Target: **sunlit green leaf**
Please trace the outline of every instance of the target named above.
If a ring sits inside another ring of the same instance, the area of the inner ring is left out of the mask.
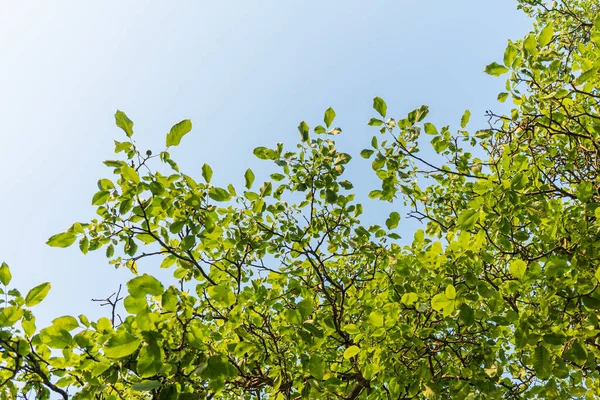
[[[166,147],[173,146],[178,146],[180,143],[183,136],[190,132],[192,128],[192,124],[191,121],[186,119],[174,125],[169,132],[166,137]]]
[[[207,183],[210,183],[213,173],[212,168],[207,164],[203,164],[202,169],[202,175],[204,179]]]
[[[132,279],[127,283],[127,287],[130,295],[134,297],[142,297],[146,295],[158,296],[162,294],[164,290],[164,288],[161,282],[152,276],[147,274],[142,275]]]
[[[360,348],[357,346],[354,345],[349,347],[345,350],[343,355],[345,359],[349,359],[355,356],[360,352]]]
[[[327,128],[328,127],[329,127],[335,118],[336,114],[334,110],[331,107],[326,110],[324,118],[324,122]]]
[[[68,247],[74,243],[76,239],[76,235],[71,232],[64,232],[51,236],[46,243],[48,245],[54,247]]]
[[[12,276],[9,267],[4,261],[0,266],[0,281],[3,285],[7,285],[11,282]]]
[[[130,120],[124,112],[117,110],[115,114],[115,118],[116,124],[119,127],[125,132],[128,137],[131,137],[133,134],[133,127],[134,123]]]
[[[386,116],[387,110],[387,106],[384,100],[379,97],[375,97],[373,100],[373,107],[381,116],[385,118]]]
[[[490,75],[497,76],[499,76],[507,72],[508,72],[508,68],[502,65],[495,62],[486,66],[484,72]]]
[[[26,306],[31,307],[36,305],[43,301],[49,291],[51,287],[50,283],[46,282],[39,285],[31,289],[26,296],[25,301]]]
[[[135,352],[138,348],[141,342],[141,340],[127,332],[120,332],[111,336],[104,346],[103,350],[106,357],[111,358],[120,358],[125,357]]]

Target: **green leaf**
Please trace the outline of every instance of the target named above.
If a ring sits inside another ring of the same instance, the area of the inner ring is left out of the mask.
[[[407,306],[411,306],[418,301],[418,296],[417,294],[413,292],[409,292],[404,294],[401,299],[401,303]]]
[[[21,326],[22,326],[25,333],[27,335],[31,337],[36,331],[35,317],[31,314],[28,320],[27,317],[22,319],[21,322]]]
[[[74,317],[70,316],[64,316],[56,318],[52,321],[52,325],[64,330],[69,331],[73,330],[79,327],[79,323],[78,322]]]
[[[43,343],[52,348],[59,349],[63,349],[67,347],[72,345],[73,339],[69,332],[64,329],[55,326],[51,326],[41,330],[39,334],[40,339]]]
[[[438,131],[436,127],[431,123],[425,123],[424,126],[425,133],[431,135],[437,135],[438,133]]]
[[[164,353],[161,347],[157,344],[155,340],[153,340],[140,350],[137,361],[137,373],[143,378],[151,377],[159,373],[163,366]]]
[[[585,295],[581,297],[583,304],[586,308],[594,310],[599,310],[600,308],[600,300],[594,297]]]
[[[251,169],[247,169],[244,176],[245,180],[245,187],[248,189],[250,189],[255,179],[255,175]]]
[[[397,212],[394,212],[390,213],[389,217],[386,221],[386,227],[391,230],[391,229],[395,229],[398,225],[400,220],[400,214]]]
[[[538,38],[538,42],[541,47],[545,46],[550,43],[554,34],[554,32],[552,24],[547,24],[542,30]]]
[[[460,309],[459,318],[463,321],[465,325],[469,326],[473,325],[474,321],[474,312],[472,308],[465,304],[462,304],[459,309]]]
[[[543,336],[543,341],[546,343],[553,345],[561,345],[565,342],[566,338],[563,334],[555,333],[551,333]]]
[[[39,285],[31,289],[28,293],[25,299],[25,303],[27,307],[31,307],[36,305],[43,301],[49,291],[51,287],[50,283],[46,282]]]
[[[273,160],[277,157],[274,151],[265,147],[258,147],[253,150],[253,154],[258,158],[264,160]]]
[[[600,68],[598,67],[594,67],[580,74],[574,82],[575,85],[582,85],[598,74]]]
[[[97,183],[98,188],[103,191],[106,191],[114,189],[115,187],[112,181],[107,179],[99,179]]]
[[[211,168],[208,164],[204,163],[202,167],[202,175],[204,179],[209,184],[213,175],[213,172]]]
[[[522,260],[512,260],[509,265],[509,270],[511,274],[512,275],[516,278],[520,280],[523,280],[525,273],[527,269],[527,263]]]
[[[141,340],[127,332],[120,332],[115,334],[108,340],[104,346],[104,353],[106,357],[115,359],[125,357],[135,352],[141,343]]]
[[[456,290],[454,286],[450,284],[446,287],[445,292],[445,294],[448,299],[452,300],[456,298]]]
[[[313,303],[311,299],[305,299],[301,301],[296,305],[303,318],[307,318],[312,314],[313,310]]]
[[[360,352],[360,348],[358,346],[354,345],[352,345],[345,350],[343,355],[345,359],[349,359],[355,356]]]
[[[368,120],[368,125],[371,126],[380,126],[385,122],[376,118],[370,118],[369,122]]]
[[[508,97],[508,93],[504,92],[498,94],[497,99],[500,102],[504,103],[507,97]]]
[[[151,380],[143,380],[142,382],[136,383],[132,385],[132,388],[137,391],[149,391],[153,390],[162,386],[162,385],[159,381]]]
[[[455,300],[448,298],[445,293],[436,294],[432,299],[431,303],[432,307],[435,311],[442,311],[444,316],[448,316],[454,311],[455,307]]]
[[[161,195],[165,192],[165,188],[164,187],[161,183],[156,181],[152,181],[149,185],[150,190],[152,193],[152,194],[157,196]]]
[[[325,362],[320,356],[314,354],[310,357],[309,366],[309,370],[312,375],[313,376],[317,379],[319,380],[323,379],[324,374],[326,365]]]
[[[92,205],[102,205],[106,203],[110,196],[110,192],[108,191],[98,191],[93,197],[92,201]]]
[[[575,193],[578,199],[583,202],[587,202],[589,200],[593,198],[594,192],[594,186],[590,183],[586,181],[583,181],[577,185]]]
[[[471,209],[467,209],[460,214],[458,218],[457,223],[460,228],[464,230],[469,230],[473,228],[477,222],[479,218],[479,211]]]
[[[272,184],[269,180],[262,185],[260,189],[260,193],[261,197],[263,197],[270,196],[272,193]]]
[[[370,157],[374,152],[373,150],[367,149],[363,149],[360,153],[361,157],[362,157],[366,159],[370,158]]]
[[[129,293],[133,297],[142,297],[147,295],[158,296],[164,292],[164,288],[161,282],[152,276],[147,274],[144,274],[135,278],[134,278],[127,282],[127,286]]]
[[[309,140],[309,133],[310,129],[306,122],[302,120],[298,127],[298,131],[300,132],[302,141],[305,142]]]
[[[166,147],[174,146],[178,146],[180,143],[183,136],[190,132],[192,128],[192,124],[190,120],[186,119],[174,125],[169,132],[166,137]]]
[[[336,115],[335,111],[331,108],[331,107],[327,109],[324,116],[324,122],[327,128],[328,127],[329,127],[333,121]]]
[[[373,107],[381,116],[385,118],[386,116],[387,110],[387,106],[384,100],[379,97],[375,97],[373,100]]]
[[[209,297],[226,307],[233,305],[236,301],[236,298],[234,292],[230,290],[227,286],[223,285],[219,285],[215,286],[212,286],[207,289],[207,294],[208,292]]]
[[[580,342],[576,342],[572,344],[571,348],[567,351],[565,355],[567,360],[569,360],[578,364],[584,364],[587,360],[588,355],[587,350]]]
[[[318,134],[323,134],[327,132],[326,128],[321,125],[317,125],[314,129],[314,132]]]
[[[182,239],[180,248],[185,251],[189,250],[193,248],[196,242],[196,238],[195,235],[187,235]]]
[[[117,127],[121,128],[126,134],[130,138],[133,134],[133,127],[134,123],[130,120],[124,112],[117,110],[115,114],[115,120]]]
[[[12,276],[8,265],[4,262],[3,261],[0,267],[0,284],[1,282],[5,286],[9,284],[12,278]]]
[[[510,41],[509,42],[509,43],[505,50],[504,55],[504,60],[503,58],[504,65],[511,67],[513,63],[517,56],[519,51],[515,45]]]
[[[471,113],[469,110],[465,110],[465,111],[462,117],[461,116],[461,120],[460,124],[463,129],[466,127],[470,119]]]
[[[23,309],[17,306],[4,306],[0,311],[0,327],[10,327],[12,326],[23,317]]]
[[[523,42],[523,47],[526,52],[530,55],[534,55],[537,51],[537,42],[536,38],[533,34],[528,34]]]
[[[374,311],[369,314],[369,320],[370,324],[376,327],[382,327],[384,324],[384,316],[381,312],[377,311]]]
[[[413,124],[417,123],[421,121],[428,115],[429,111],[429,107],[427,105],[423,105],[417,109],[414,110],[409,113],[407,118],[410,123]]]
[[[533,368],[536,373],[538,378],[544,380],[550,377],[552,364],[550,353],[543,345],[538,345],[534,351],[533,362]]]
[[[178,221],[174,221],[174,222],[170,224],[169,229],[170,232],[174,234],[176,234],[180,232],[186,224],[187,221],[185,220],[182,220]]]
[[[65,233],[60,233],[52,236],[47,240],[46,244],[52,247],[59,247],[63,248],[68,247],[74,243],[76,239],[76,235],[72,232],[63,232]]]
[[[145,297],[134,297],[130,295],[125,297],[123,304],[127,312],[131,314],[137,314],[147,309],[148,308],[148,304]]]
[[[508,72],[508,68],[502,65],[495,62],[493,62],[485,67],[484,72],[490,75],[497,76],[499,76],[507,72]]]
[[[218,202],[222,202],[227,201],[231,199],[231,195],[227,190],[220,188],[212,187],[209,192],[209,197],[214,200]]]
[[[140,178],[136,170],[133,168],[129,166],[125,165],[122,165],[120,169],[122,175],[126,181],[132,182],[136,184],[140,184]]]

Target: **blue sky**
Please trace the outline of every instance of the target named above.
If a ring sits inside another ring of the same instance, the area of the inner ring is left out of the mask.
[[[43,281],[52,281],[52,291],[36,311],[40,326],[57,316],[85,314],[98,318],[107,312],[89,301],[93,297],[105,297],[132,276],[107,264],[102,251],[83,256],[75,246],[66,250],[45,247],[46,238],[78,221],[87,221],[95,215],[90,199],[96,190],[96,181],[111,174],[101,161],[112,158],[113,140],[125,137],[114,125],[114,111],[121,108],[135,123],[135,137],[140,147],[161,150],[165,134],[174,123],[190,117],[195,127],[172,154],[186,173],[200,177],[202,163],[211,164],[216,182],[241,185],[245,168],[252,167],[264,179],[273,167],[252,157],[253,147],[297,140],[297,123],[304,119],[312,126],[322,122],[323,111],[332,105],[337,114],[336,124],[344,128],[338,146],[355,156],[349,175],[359,189],[369,190],[378,185],[368,163],[357,155],[376,132],[365,123],[373,115],[372,98],[377,95],[387,100],[389,116],[400,117],[422,104],[430,105],[430,122],[456,126],[465,108],[472,111],[470,128],[485,127],[484,110],[503,108],[495,99],[504,82],[481,72],[487,63],[501,60],[507,40],[522,37],[530,28],[530,23],[516,8],[516,1],[455,1],[267,1],[90,2],[66,1],[54,2],[0,2],[0,93],[0,259],[12,266],[13,285],[24,291]]]

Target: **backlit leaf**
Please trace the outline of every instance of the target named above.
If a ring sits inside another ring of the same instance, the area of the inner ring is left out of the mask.
[[[499,76],[507,72],[508,72],[508,68],[502,65],[495,62],[486,66],[484,72],[490,75],[497,76]]]
[[[169,132],[166,137],[166,147],[173,146],[178,146],[180,143],[183,136],[190,132],[192,128],[192,124],[190,120],[186,119],[174,125]]]
[[[121,332],[113,334],[106,343],[103,348],[105,356],[109,358],[120,358],[125,357],[135,352],[138,348],[141,342],[141,340],[127,332]]]
[[[43,301],[49,291],[51,287],[50,283],[46,282],[39,285],[31,289],[26,296],[25,301],[26,306],[31,307],[36,305]]]
[[[128,137],[131,137],[133,133],[133,127],[134,123],[130,120],[124,112],[117,110],[115,114],[115,119],[116,125],[124,131]]]
[[[64,232],[51,236],[46,243],[48,245],[52,247],[59,247],[63,248],[72,245],[76,239],[76,235],[72,232]]]

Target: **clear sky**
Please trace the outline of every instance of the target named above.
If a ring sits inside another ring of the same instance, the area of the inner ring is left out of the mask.
[[[495,96],[503,89],[503,80],[484,75],[483,67],[493,61],[501,61],[507,39],[521,38],[530,28],[530,22],[516,8],[516,1],[444,0],[402,1],[271,1],[79,1],[32,2],[0,0],[0,259],[11,265],[13,284],[26,293],[30,287],[48,280],[53,286],[45,302],[35,308],[41,325],[57,316],[85,314],[97,318],[107,312],[89,301],[93,297],[105,297],[130,278],[130,272],[109,267],[102,251],[83,256],[75,246],[67,250],[45,247],[46,238],[69,227],[74,221],[87,221],[95,215],[91,202],[97,179],[112,174],[101,162],[112,157],[114,139],[123,140],[124,134],[114,126],[114,111],[121,108],[135,123],[135,137],[140,147],[162,150],[165,134],[174,123],[189,117],[195,127],[172,154],[186,173],[200,177],[202,163],[211,164],[216,182],[241,185],[245,168],[252,167],[263,179],[273,167],[252,157],[253,147],[297,140],[297,123],[304,119],[312,126],[322,122],[323,111],[331,105],[337,112],[336,124],[343,128],[339,146],[354,156],[349,177],[359,189],[369,190],[378,185],[368,163],[357,156],[376,131],[365,124],[374,114],[371,105],[374,95],[386,99],[390,116],[401,118],[421,104],[429,104],[431,122],[456,126],[465,108],[472,111],[470,128],[485,127],[485,109],[502,109]]]

